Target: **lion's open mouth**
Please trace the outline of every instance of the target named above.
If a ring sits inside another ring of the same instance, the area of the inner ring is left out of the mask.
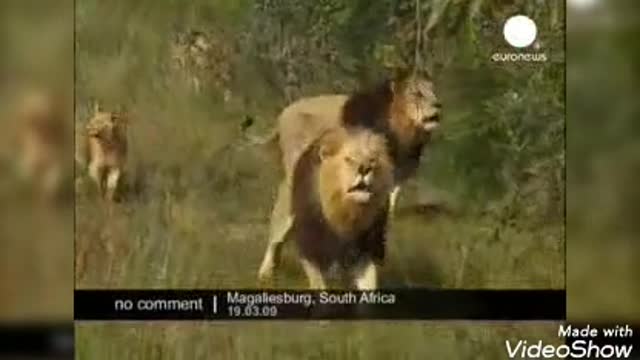
[[[357,202],[367,202],[371,199],[372,193],[370,186],[366,184],[364,180],[359,180],[352,186],[348,189],[347,193],[351,198]]]
[[[435,114],[433,115],[428,117],[424,119],[422,123],[423,129],[423,130],[428,132],[434,130],[440,126],[440,116],[439,114]]]

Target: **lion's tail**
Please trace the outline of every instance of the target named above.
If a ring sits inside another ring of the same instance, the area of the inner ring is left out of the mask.
[[[266,155],[268,159],[279,162],[282,156],[282,154],[279,146],[279,142],[280,134],[277,128],[273,128],[275,129],[270,130],[268,134],[264,135],[255,135],[244,132],[244,141],[243,139],[244,146],[251,148],[260,148],[259,152]]]
[[[270,158],[272,156],[279,161],[281,157],[280,147],[279,146],[280,135],[277,124],[267,134],[263,135],[257,135],[253,134],[249,131],[253,126],[255,122],[254,118],[251,116],[245,116],[244,121],[240,124],[241,137],[239,140],[240,144],[238,144],[240,148],[245,148],[247,147],[252,148],[261,147],[260,152],[268,154]]]
[[[278,129],[274,127],[267,135],[263,136],[258,136],[250,134],[245,132],[244,136],[248,145],[257,146],[276,146],[279,140],[280,135]]]
[[[279,140],[279,132],[276,130],[272,130],[270,133],[263,137],[259,136],[251,136],[249,137],[249,141],[252,145],[265,146],[275,146]]]

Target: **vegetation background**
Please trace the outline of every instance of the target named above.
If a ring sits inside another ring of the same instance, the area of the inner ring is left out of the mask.
[[[500,2],[482,1],[291,1],[140,1],[136,2],[83,0],[76,3],[76,123],[79,130],[90,115],[91,101],[100,100],[108,110],[123,106],[131,112],[131,196],[108,215],[87,184],[80,187],[76,207],[76,286],[84,288],[197,288],[256,287],[256,273],[266,242],[268,218],[279,173],[279,163],[262,148],[242,146],[242,129],[248,117],[256,123],[247,131],[265,134],[286,103],[303,96],[350,91],[381,80],[394,67],[417,66],[431,71],[444,105],[443,130],[428,152],[412,190],[400,199],[401,214],[391,224],[388,264],[382,276],[384,286],[429,286],[453,288],[564,288],[564,7],[561,1],[550,1],[541,6],[525,1]],[[503,20],[516,13],[527,13],[539,24],[539,50],[550,58],[545,63],[496,63],[491,60],[492,53],[513,51],[502,38]],[[276,286],[299,287],[306,284],[290,245]],[[429,210],[442,202],[453,211],[448,217]]]
[[[640,18],[631,15],[640,10],[640,3],[625,0],[617,2],[599,1],[576,3],[569,15],[567,73],[568,110],[567,139],[567,190],[567,288],[568,316],[572,319],[591,322],[596,321],[608,323],[640,323],[640,284],[637,280],[640,251],[640,225],[637,214],[640,210],[640,189],[637,185],[640,177],[640,127],[638,122],[640,107],[637,97],[640,81],[640,45],[634,38],[640,28]]]

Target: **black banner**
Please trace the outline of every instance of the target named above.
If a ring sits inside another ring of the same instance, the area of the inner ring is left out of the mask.
[[[73,327],[71,324],[66,325],[24,324],[0,324],[0,356],[22,356],[53,357],[57,359],[73,359],[74,342]]]
[[[566,311],[565,290],[436,290],[416,289],[361,291],[246,290],[75,290],[75,320],[295,320],[336,319],[355,320],[359,319],[418,320],[564,320]]]

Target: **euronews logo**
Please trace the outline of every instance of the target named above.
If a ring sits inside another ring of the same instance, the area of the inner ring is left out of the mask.
[[[503,35],[506,42],[513,47],[517,49],[525,49],[533,45],[538,36],[537,27],[534,21],[528,17],[523,15],[517,15],[509,18],[505,23],[503,29]],[[519,51],[510,53],[494,53],[491,58],[495,62],[543,62],[547,61],[547,54],[534,52],[536,53]],[[536,48],[538,44],[534,44],[534,48]]]

